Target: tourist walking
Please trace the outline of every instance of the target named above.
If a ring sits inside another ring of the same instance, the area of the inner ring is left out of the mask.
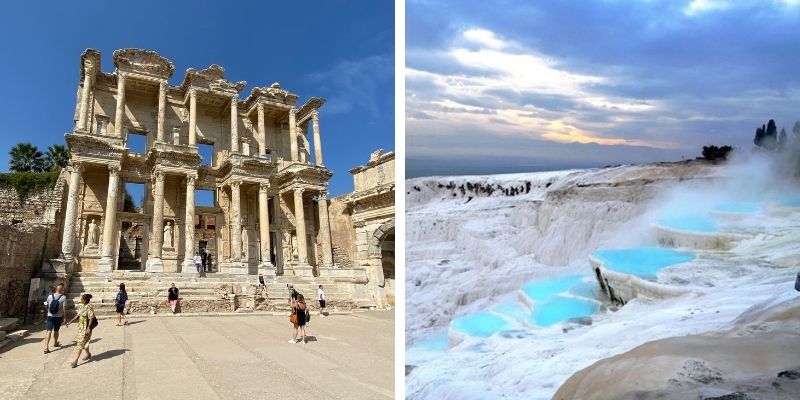
[[[168,302],[171,308],[173,314],[175,314],[178,303],[179,297],[179,290],[175,285],[175,283],[172,283],[171,286],[168,291]]]
[[[213,266],[213,258],[212,253],[209,252],[207,255],[206,260],[206,271],[208,272],[212,272]]]
[[[86,356],[82,359],[86,361],[91,360],[92,356],[89,349],[89,345],[92,335],[92,331],[97,325],[97,320],[92,306],[90,302],[92,295],[88,293],[84,293],[81,297],[81,301],[82,305],[78,311],[77,315],[64,326],[67,326],[78,318],[78,333],[76,339],[75,357],[71,364],[72,368],[76,368],[81,352],[85,350]]]
[[[202,260],[200,255],[199,253],[195,253],[193,260],[194,262],[198,273],[202,272],[201,271]]]
[[[124,283],[120,283],[118,292],[115,299],[116,307],[116,312],[118,315],[118,321],[117,326],[123,326],[122,320],[125,319],[124,325],[128,325],[128,319],[125,315],[125,309],[128,298],[127,292]]]
[[[305,345],[306,341],[306,336],[305,327],[307,320],[307,308],[303,294],[298,294],[296,300],[293,301],[292,306],[292,313],[290,317],[290,321],[293,325],[292,338],[287,342],[292,343],[299,343],[301,340]],[[300,333],[301,339],[296,338]]]
[[[287,284],[287,286],[289,293],[289,305],[292,306],[297,298],[299,294],[295,289],[294,289],[292,284]]]
[[[54,339],[54,347],[60,347],[59,338],[59,331],[66,315],[66,310],[65,306],[66,302],[66,296],[63,294],[64,290],[64,283],[59,283],[54,290],[46,299],[45,304],[47,306],[46,329],[46,334],[44,340],[44,354],[50,353],[49,344],[51,337],[51,334]]]
[[[262,293],[262,297],[266,298],[267,296],[267,287],[264,278],[262,274],[259,274],[258,279],[258,287],[259,289]]]
[[[325,317],[324,310],[324,309],[326,305],[325,297],[322,285],[319,285],[317,293],[318,297],[319,307],[320,307],[319,314],[321,317]]]

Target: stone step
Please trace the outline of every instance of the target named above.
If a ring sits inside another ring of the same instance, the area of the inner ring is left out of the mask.
[[[22,330],[17,330],[7,334],[6,338],[10,339],[13,341],[17,341],[29,335],[29,331],[24,329],[20,329]]]
[[[0,321],[0,331],[9,332],[13,330],[17,327],[19,320],[16,318],[1,318]]]

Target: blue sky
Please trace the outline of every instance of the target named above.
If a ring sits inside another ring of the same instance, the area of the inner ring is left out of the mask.
[[[680,0],[620,1],[460,1],[407,0],[406,7],[406,136],[407,172],[408,176],[450,172],[470,167],[469,173],[495,168],[502,172],[695,158],[703,145],[732,145],[749,151],[756,128],[772,118],[789,132],[800,114],[800,0],[762,1]]]
[[[354,190],[349,169],[367,162],[371,152],[377,149],[394,150],[394,5],[390,2],[363,0],[284,2],[138,1],[134,3],[92,2],[50,2],[46,7],[38,2],[11,2],[0,5],[0,50],[5,60],[0,78],[0,108],[3,118],[3,133],[0,138],[0,168],[7,170],[9,149],[18,142],[30,141],[44,152],[50,144],[64,144],[63,134],[72,130],[76,91],[80,80],[79,63],[81,51],[89,47],[101,50],[103,72],[113,72],[112,54],[115,49],[136,47],[154,50],[173,61],[177,70],[169,83],[178,84],[187,68],[204,68],[214,63],[225,67],[227,80],[249,82],[242,92],[245,97],[253,86],[267,86],[277,81],[285,88],[299,95],[299,106],[311,96],[327,98],[327,102],[319,112],[325,165],[335,173],[330,183],[330,195],[338,195]]]

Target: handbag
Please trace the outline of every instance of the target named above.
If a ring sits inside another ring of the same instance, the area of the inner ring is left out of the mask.
[[[290,315],[289,319],[292,324],[298,324],[298,318],[296,313],[294,312]]]

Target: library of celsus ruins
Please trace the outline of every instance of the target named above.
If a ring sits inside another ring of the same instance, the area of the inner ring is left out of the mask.
[[[113,55],[114,71],[103,73],[99,51],[89,49],[82,53],[74,130],[65,136],[70,151],[61,256],[50,262],[54,271],[69,277],[106,276],[110,282],[121,276],[148,279],[167,277],[251,281],[260,273],[277,289],[287,283],[305,285],[307,291],[321,283],[329,294],[358,304],[386,306],[382,262],[357,261],[357,249],[346,249],[352,259],[334,263],[327,183],[333,174],[324,164],[323,151],[324,125],[320,111],[326,100],[314,97],[299,105],[297,95],[275,83],[240,93],[247,83],[228,81],[221,66],[187,70],[178,86],[168,84],[176,69],[170,60],[152,51],[137,49],[116,50]],[[200,278],[194,257],[201,254],[208,278]],[[139,204],[133,195],[137,186],[144,195]],[[393,202],[392,198],[392,237],[387,243],[393,244]],[[348,226],[339,229],[354,230],[359,227]]]

